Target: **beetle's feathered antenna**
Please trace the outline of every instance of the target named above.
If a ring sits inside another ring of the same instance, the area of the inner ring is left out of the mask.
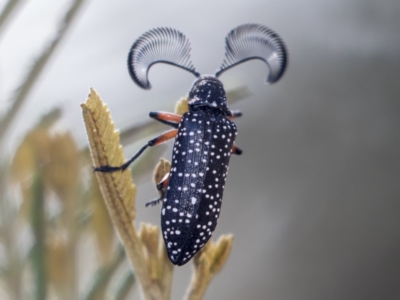
[[[147,32],[137,39],[133,45],[128,55],[128,70],[134,82],[144,89],[150,89],[151,85],[148,79],[148,72],[151,66],[156,63],[167,63],[184,69],[199,77],[199,73],[195,71],[194,67],[190,59],[190,51],[191,49],[189,40],[180,32],[174,29],[168,28],[156,28]]]
[[[279,80],[284,73],[287,63],[287,52],[284,44],[281,38],[273,31],[267,27],[257,24],[244,24],[233,29],[226,37],[226,57],[223,62],[222,65],[215,75],[217,77],[226,70],[243,62],[253,59],[262,59],[268,66],[270,71],[265,83],[273,83]]]

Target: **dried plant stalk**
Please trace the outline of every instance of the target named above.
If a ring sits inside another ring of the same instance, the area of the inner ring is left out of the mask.
[[[144,253],[144,246],[136,230],[133,222],[135,217],[135,202],[136,188],[133,184],[129,172],[114,172],[112,173],[96,173],[102,192],[105,201],[112,220],[123,243],[129,259],[142,288],[142,293],[146,299],[161,299],[161,291],[159,286],[151,280]],[[82,104],[83,116],[86,128],[94,166],[111,165],[121,165],[124,161],[122,150],[119,141],[119,137],[117,132],[115,132],[113,124],[106,106],[102,103],[99,97],[95,91],[91,90],[86,103]]]

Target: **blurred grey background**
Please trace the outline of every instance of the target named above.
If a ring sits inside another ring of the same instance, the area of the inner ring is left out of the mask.
[[[11,152],[26,130],[35,123],[40,115],[56,105],[61,105],[65,112],[59,129],[73,131],[80,146],[87,144],[79,104],[84,101],[90,87],[94,87],[108,105],[117,128],[123,129],[147,119],[148,110],[172,110],[177,99],[187,93],[194,79],[191,74],[167,65],[155,65],[150,72],[152,91],[141,90],[131,81],[126,69],[127,52],[136,38],[147,30],[161,26],[173,27],[185,33],[191,39],[193,64],[202,74],[213,73],[223,60],[225,35],[235,26],[245,23],[261,23],[275,30],[285,40],[289,53],[289,64],[285,76],[276,85],[264,86],[267,69],[261,61],[252,61],[235,68],[220,77],[228,90],[245,84],[251,90],[252,96],[230,107],[243,110],[244,116],[236,121],[239,131],[237,143],[244,151],[242,157],[232,157],[221,216],[214,237],[228,232],[235,235],[233,250],[227,264],[208,289],[206,299],[328,300],[333,299],[400,299],[400,134],[400,83],[400,2],[396,0],[371,1],[367,0],[318,0],[176,1],[86,1],[77,21],[45,70],[19,117],[18,127],[8,138],[7,148]],[[5,111],[21,77],[39,51],[55,32],[55,22],[62,14],[70,1],[24,1],[16,18],[6,32],[0,32],[0,88],[1,110]],[[139,185],[138,200],[138,220],[159,224],[160,207],[144,209],[144,203],[156,196],[150,177]],[[187,265],[175,271],[172,299],[180,299],[188,284],[191,268]],[[125,148],[126,157],[134,154],[143,141]],[[169,158],[168,150],[163,156]]]

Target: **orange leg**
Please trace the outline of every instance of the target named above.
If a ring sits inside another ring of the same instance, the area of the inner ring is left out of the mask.
[[[159,145],[175,137],[177,133],[178,130],[176,129],[172,129],[170,130],[165,132],[157,137],[153,139],[148,142],[148,146],[154,146]]]
[[[232,116],[225,117],[230,120],[231,120],[235,118],[243,116],[241,111],[231,111]],[[232,154],[241,155],[243,151],[234,144],[231,150],[231,152]]]
[[[164,124],[169,125],[175,128],[177,128],[180,122],[181,122],[181,118],[182,116],[177,114],[166,112],[150,112],[149,115],[152,118]]]
[[[241,155],[243,151],[234,144],[232,147],[231,152],[232,154]]]
[[[166,132],[151,140],[145,145],[130,159],[122,165],[120,166],[109,166],[107,165],[94,168],[94,171],[99,172],[114,172],[120,170],[124,170],[143,153],[146,148],[150,146],[150,147],[162,144],[163,143],[170,139],[174,138],[176,135],[178,130],[177,129],[173,129]]]
[[[242,116],[242,112],[240,111],[231,111],[231,114],[233,115],[225,117],[230,120],[234,119],[235,118],[240,117]]]

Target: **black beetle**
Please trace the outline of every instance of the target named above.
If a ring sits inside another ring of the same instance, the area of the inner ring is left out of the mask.
[[[162,231],[169,258],[173,264],[182,265],[188,262],[205,244],[209,239],[216,226],[220,211],[230,154],[241,154],[241,150],[235,146],[236,126],[230,119],[241,115],[241,112],[232,112],[228,107],[225,93],[222,83],[217,77],[229,68],[251,59],[261,59],[269,66],[269,73],[266,82],[273,83],[279,80],[284,73],[287,63],[287,54],[284,43],[277,34],[265,26],[256,24],[244,24],[233,29],[226,37],[226,57],[220,69],[213,75],[202,76],[196,72],[190,59],[190,42],[180,31],[168,28],[159,28],[151,30],[142,35],[133,45],[128,55],[128,67],[130,75],[136,84],[145,89],[152,88],[148,79],[149,68],[156,63],[167,63],[187,70],[198,77],[189,93],[189,111],[182,116],[176,114],[163,112],[150,112],[151,117],[174,128],[149,141],[129,160],[121,166],[101,166],[94,171],[109,172],[126,169],[147,147],[158,145],[175,137],[170,173],[156,186],[161,192],[161,197],[147,204],[155,204],[162,200],[161,225]]]

